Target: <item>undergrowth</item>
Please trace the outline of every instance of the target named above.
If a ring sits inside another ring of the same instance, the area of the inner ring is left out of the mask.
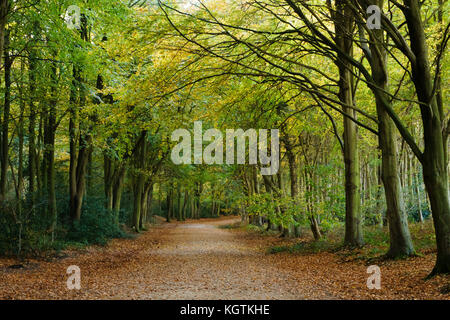
[[[290,241],[285,244],[272,246],[267,249],[267,253],[274,254],[284,252],[295,254],[307,254],[323,252],[334,252],[346,257],[354,259],[368,260],[379,258],[385,255],[389,248],[389,232],[387,227],[373,226],[364,227],[364,236],[365,246],[358,248],[349,248],[343,247],[344,227],[342,226],[330,230],[319,240],[315,241],[311,235],[306,234],[306,227],[304,230],[305,234],[294,243]],[[419,256],[425,254],[435,251],[435,236],[433,224],[431,219],[427,219],[424,223],[411,223],[409,227],[415,250]],[[267,233],[262,228],[254,226],[247,227],[248,230],[257,231],[261,234]]]

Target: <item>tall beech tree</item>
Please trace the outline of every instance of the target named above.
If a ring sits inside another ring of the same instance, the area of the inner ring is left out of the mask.
[[[387,59],[385,35],[382,30],[372,30],[368,47],[363,35],[365,31],[360,27],[359,33],[362,37],[362,45],[366,58],[369,62],[371,67],[373,80],[379,91],[376,95],[381,95],[385,98],[382,100],[376,96],[377,113],[379,124],[379,143],[382,154],[382,165],[381,174],[384,187],[387,205],[387,215],[390,233],[390,247],[387,255],[394,257],[399,256],[415,254],[408,226],[398,168],[398,163],[395,124],[389,116],[383,103],[389,101],[388,93],[389,89],[388,81],[389,75],[387,67]],[[384,1],[375,1],[374,4],[382,8]],[[392,108],[391,104],[387,108]]]
[[[83,67],[79,62],[75,62],[73,68],[73,78],[71,96],[70,98],[71,104],[69,126],[70,148],[69,188],[70,200],[70,216],[73,222],[80,220],[83,200],[85,194],[86,184],[86,176],[89,157],[92,150],[92,136],[87,125],[80,120],[79,110],[85,107],[87,96],[86,88],[84,84],[82,71]],[[87,16],[83,14],[80,20],[80,34],[81,40],[86,42],[90,41],[88,26],[88,20]]]
[[[362,223],[360,208],[360,174],[358,144],[358,125],[348,117],[344,117],[343,152],[345,167],[346,216],[344,245],[355,246],[361,246],[364,242],[362,232]],[[334,22],[335,28],[335,41],[336,45],[340,50],[337,55],[336,63],[339,70],[339,98],[343,106],[343,112],[354,118],[357,118],[357,113],[352,107],[356,102],[354,97],[355,87],[355,83],[350,64],[342,55],[353,56],[353,45],[354,23],[351,9],[345,3],[345,1],[337,0],[335,4],[335,12],[330,9]]]

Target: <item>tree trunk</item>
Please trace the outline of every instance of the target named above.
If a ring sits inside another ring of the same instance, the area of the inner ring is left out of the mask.
[[[17,176],[18,186],[17,201],[18,199],[17,206],[17,212],[20,217],[22,213],[22,198],[24,186],[24,177],[23,158],[24,136],[24,120],[25,104],[25,100],[23,86],[18,86],[19,90],[19,94],[20,100],[19,104],[20,108],[20,112],[18,128],[18,171]],[[21,71],[22,75],[24,70],[25,66],[24,60],[22,60],[21,65]]]
[[[298,168],[293,146],[290,138],[287,134],[283,134],[282,139],[286,150],[286,154],[288,159],[289,170],[290,180],[290,189],[291,197],[296,205],[298,203],[299,185],[298,172]],[[295,236],[300,236],[300,230],[293,225],[291,228],[293,232],[289,232]],[[294,215],[294,220],[299,221],[300,217],[299,218],[300,213],[296,214],[298,215]]]
[[[141,222],[142,209],[142,204],[144,195],[145,179],[144,173],[142,172],[144,169],[145,159],[147,152],[147,141],[146,143],[147,132],[143,131],[140,136],[136,144],[136,151],[134,155],[133,182],[133,210],[132,223],[131,227],[135,229],[136,232],[140,232]]]
[[[6,32],[5,28],[8,21],[8,17],[10,9],[11,4],[11,0],[0,0],[0,52],[4,52],[5,42],[5,32]]]
[[[117,173],[118,178],[116,179],[113,187],[112,196],[113,197],[112,204],[112,208],[115,214],[116,223],[118,224],[119,222],[120,207],[123,188],[126,172],[126,168],[123,164],[118,170],[118,175]]]
[[[183,217],[182,220],[185,221],[187,216],[187,205],[189,202],[189,194],[187,190],[186,190],[184,194],[184,199],[183,203],[182,216]]]
[[[450,215],[448,185],[447,158],[448,147],[447,142],[447,132],[443,131],[445,117],[443,108],[439,105],[434,92],[425,34],[420,12],[420,5],[418,0],[404,0],[404,4],[408,7],[404,11],[410,37],[411,49],[416,59],[412,65],[412,76],[418,99],[421,103],[420,107],[422,118],[425,149],[421,159],[425,184],[430,200],[435,230],[437,246],[437,260],[431,275],[450,272]]]
[[[133,209],[132,224],[132,228],[134,228],[135,232],[140,232],[140,222],[142,206],[142,200],[144,183],[143,178],[141,175],[135,175],[133,181],[134,179],[133,184],[134,185],[133,190]]]
[[[171,186],[167,187],[169,188],[167,192],[167,202],[166,200],[167,208],[167,212],[166,221],[169,222],[170,222],[171,217],[172,213],[171,214],[172,206],[172,191]]]
[[[44,140],[44,156],[46,164],[47,188],[47,208],[48,214],[51,220],[51,225],[50,229],[53,235],[57,222],[57,212],[55,186],[55,164],[54,160],[55,148],[56,115],[57,93],[57,70],[56,63],[52,63],[51,72],[52,72],[51,97],[49,104],[47,119],[47,123],[45,127]]]
[[[178,215],[177,219],[178,221],[182,221],[182,215],[181,198],[181,189],[180,182],[178,182],[177,189],[177,207]]]
[[[6,196],[7,182],[7,176],[9,153],[9,120],[10,116],[11,96],[11,72],[12,60],[10,56],[9,48],[10,42],[10,31],[6,30],[4,37],[4,50],[0,53],[4,53],[4,63],[5,86],[4,105],[3,112],[2,135],[1,157],[0,192],[0,202],[4,200]]]
[[[69,171],[69,192],[70,196],[69,205],[69,212],[72,222],[79,221],[81,217],[82,204],[86,189],[86,176],[89,159],[92,151],[92,137],[88,130],[82,130],[79,125],[79,118],[77,110],[77,103],[80,107],[84,107],[86,103],[86,93],[82,84],[83,80],[79,66],[74,65],[73,70],[73,87],[71,91],[70,100],[71,106],[70,110],[69,129],[70,160]],[[81,39],[89,42],[87,17],[83,15],[81,19]]]
[[[314,238],[316,241],[320,240],[321,236],[320,227],[319,229],[319,224],[316,217],[313,215],[311,215],[310,218],[310,227],[313,234]]]
[[[28,192],[28,203],[32,211],[35,203],[36,181],[36,144],[35,146],[36,138],[35,132],[36,122],[36,109],[35,102],[37,98],[36,95],[36,91],[37,59],[35,50],[31,50],[29,56],[29,64],[28,68],[29,74],[29,107],[30,111],[29,115],[28,132],[28,173],[29,177]],[[37,22],[34,27],[35,35],[33,36],[38,37],[38,27]]]
[[[420,181],[418,175],[419,174],[414,174],[415,178],[415,189],[417,198],[418,212],[418,218],[421,223],[424,221],[422,209],[421,197],[419,185],[420,185]]]
[[[402,191],[402,187],[398,168],[399,164],[397,156],[397,151],[395,130],[395,126],[386,109],[391,108],[388,93],[388,82],[387,59],[385,48],[384,34],[384,30],[372,30],[373,39],[372,37],[368,48],[363,37],[363,32],[361,28],[360,33],[362,40],[364,52],[371,66],[373,79],[377,87],[372,89],[375,95],[378,121],[379,143],[382,155],[381,175],[385,191],[386,204],[387,208],[386,214],[390,233],[390,247],[386,256],[393,257],[406,256],[415,254],[409,230]],[[383,0],[377,0],[373,2],[381,8],[383,7]]]
[[[152,187],[152,182],[148,181],[145,185],[141,201],[142,201],[141,208],[141,214],[140,218],[139,225],[140,230],[146,230],[145,226],[148,221],[148,208],[149,210],[148,203],[148,199],[151,187]]]
[[[105,152],[104,157],[104,163],[103,167],[104,175],[104,189],[106,201],[106,209],[111,210],[112,210],[113,206],[113,188],[114,184],[113,179],[113,174],[114,170],[113,165],[113,161]]]
[[[357,141],[358,139],[358,126],[350,119],[344,116],[344,133],[343,142],[344,146],[345,180],[346,211],[345,222],[345,230],[344,245],[349,246],[361,246],[364,244],[362,226],[362,219],[360,209],[360,184],[359,157]],[[349,56],[353,56],[353,16],[351,8],[345,4],[345,0],[336,0],[335,28],[336,32],[336,44],[343,52]],[[339,54],[336,63],[339,69],[340,80],[339,81],[339,98],[343,105],[343,111],[353,118],[356,118],[356,112],[350,107],[354,105],[353,90],[353,77],[351,73],[351,65]]]

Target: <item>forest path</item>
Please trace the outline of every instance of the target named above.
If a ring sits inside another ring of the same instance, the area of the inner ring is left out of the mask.
[[[133,285],[138,288],[140,293],[137,297],[135,292],[129,292],[129,297],[160,299],[305,299],[305,295],[289,272],[280,269],[267,259],[263,248],[256,243],[245,239],[245,234],[219,228],[220,225],[233,224],[241,219],[227,219],[221,220],[209,220],[172,225],[166,225],[159,237],[160,242],[157,248],[148,249],[146,253],[152,262],[144,266],[141,273],[152,280],[148,282],[134,281]]]
[[[218,219],[206,219],[158,225],[134,239],[115,239],[106,247],[91,246],[84,250],[64,251],[61,257],[50,261],[34,260],[23,263],[24,268],[11,268],[17,261],[10,259],[0,259],[0,299],[225,299],[406,299],[450,299],[448,295],[439,294],[439,288],[450,279],[446,277],[433,279],[427,282],[423,280],[433,265],[433,255],[405,260],[382,262],[382,290],[369,290],[366,285],[367,277],[367,263],[355,260],[349,260],[341,255],[327,252],[296,254],[285,253],[267,254],[267,247],[297,242],[236,229],[219,228],[237,222],[238,218],[223,217]],[[67,267],[77,265],[81,271],[81,290],[67,290]]]
[[[115,240],[105,248],[92,247],[83,252],[70,252],[69,256],[50,262],[38,262],[26,264],[26,268],[15,270],[0,264],[0,298],[63,299],[237,299],[303,299],[311,298],[311,292],[315,292],[323,298],[333,298],[318,288],[299,284],[291,272],[283,269],[281,264],[265,253],[266,247],[258,238],[248,237],[247,233],[234,230],[222,229],[218,227],[240,221],[234,218],[208,219],[178,223],[165,224],[152,228],[135,239],[121,239]],[[81,273],[81,290],[67,290],[66,281],[69,276],[65,270],[72,265],[80,266]]]

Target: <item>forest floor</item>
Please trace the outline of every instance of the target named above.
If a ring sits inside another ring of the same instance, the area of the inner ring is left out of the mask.
[[[268,253],[269,248],[290,242],[276,236],[264,235],[246,231],[241,228],[233,229],[223,227],[240,221],[236,218],[224,217],[219,219],[206,219],[156,226],[134,239],[116,239],[105,247],[94,246],[81,250],[64,251],[62,255],[50,261],[32,260],[22,262],[23,268],[11,268],[17,261],[10,259],[0,259],[0,299],[450,299],[450,293],[441,293],[450,283],[450,276],[439,276],[427,281],[423,280],[433,266],[435,257],[432,253],[405,260],[377,262],[381,269],[381,290],[370,290],[366,287],[368,262],[363,260],[347,259],[338,253],[326,252],[304,254],[284,252],[273,254]],[[81,268],[81,290],[68,290],[66,284],[68,277],[66,270],[72,264]]]

